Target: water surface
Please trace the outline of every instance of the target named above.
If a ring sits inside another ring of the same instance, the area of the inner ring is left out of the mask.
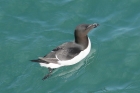
[[[140,91],[140,49],[140,11],[139,13],[140,5],[140,0],[107,0],[109,1],[101,0],[58,0],[60,1],[52,0],[23,0],[1,0],[0,3],[0,89],[1,93],[139,93]],[[40,67],[38,63],[32,63],[28,60],[34,59],[40,56],[43,56],[48,53],[54,48],[60,44],[68,41],[72,41],[74,38],[73,34],[75,27],[82,23],[98,23],[101,25],[99,27],[93,30],[88,34],[92,44],[92,48],[90,54],[83,60],[77,64],[71,66],[65,67],[60,68],[55,70],[53,74],[48,80],[42,81],[43,76],[48,73],[48,69]]]

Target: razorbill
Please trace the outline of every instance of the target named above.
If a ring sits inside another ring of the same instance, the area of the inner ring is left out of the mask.
[[[77,63],[86,57],[89,53],[91,48],[91,44],[90,40],[87,35],[90,30],[97,27],[100,24],[95,23],[93,24],[82,24],[77,26],[74,32],[74,34],[75,40],[72,42],[68,42],[64,43],[61,45],[52,50],[52,51],[43,57],[39,57],[39,58],[35,60],[30,60],[33,62],[37,62],[42,66],[47,67],[49,69],[49,73],[43,77],[45,78],[41,79],[44,80],[49,77],[55,68],[58,68],[64,66],[72,65]]]

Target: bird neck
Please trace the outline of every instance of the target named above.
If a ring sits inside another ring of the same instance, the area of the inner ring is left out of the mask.
[[[75,42],[83,47],[83,50],[87,48],[88,44],[88,36],[84,36],[80,37],[82,36],[79,37],[75,35]]]

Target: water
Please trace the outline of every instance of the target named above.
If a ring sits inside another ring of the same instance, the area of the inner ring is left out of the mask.
[[[140,93],[140,51],[140,11],[139,13],[140,5],[140,0],[107,0],[109,1],[101,0],[58,0],[60,1],[52,0],[1,0],[0,3],[0,89],[1,93]],[[92,45],[91,53],[83,60],[79,63],[72,66],[67,67],[63,67],[55,70],[53,74],[48,80],[42,81],[43,76],[48,73],[48,69],[40,67],[38,63],[31,63],[29,60],[42,56],[49,52],[55,47],[65,42],[73,40],[73,33],[74,29],[78,24],[85,23],[95,23],[95,22],[100,24],[100,26],[89,33]]]

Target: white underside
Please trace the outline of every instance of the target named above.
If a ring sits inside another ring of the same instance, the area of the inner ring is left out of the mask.
[[[91,47],[91,43],[89,37],[88,40],[88,46],[85,50],[81,51],[78,55],[73,58],[73,59],[65,61],[60,61],[58,58],[59,61],[58,62],[59,64],[50,63],[48,64],[40,63],[40,66],[43,66],[49,68],[47,67],[54,68],[58,68],[62,66],[66,66],[75,64],[82,60],[83,59],[89,54]]]

